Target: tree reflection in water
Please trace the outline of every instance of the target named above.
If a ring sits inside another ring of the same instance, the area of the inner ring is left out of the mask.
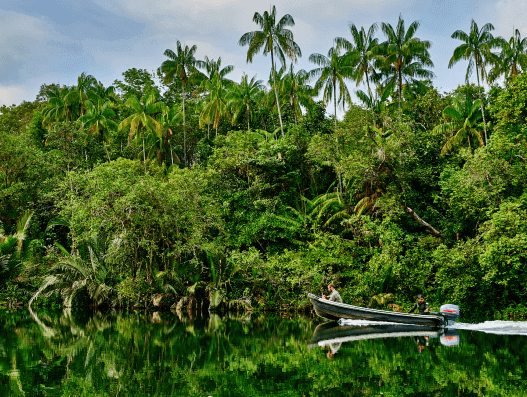
[[[126,396],[162,396],[185,395],[193,396],[330,395],[471,395],[482,396],[494,395],[521,396],[526,389],[525,336],[490,335],[476,332],[459,331],[461,337],[453,347],[441,344],[438,332],[416,334],[411,331],[374,338],[375,330],[355,329],[344,335],[342,327],[335,329],[308,318],[284,319],[263,315],[220,317],[216,315],[208,317],[178,317],[172,313],[126,312],[76,313],[66,310],[62,312],[0,312],[0,395],[25,396]],[[444,341],[455,342],[455,335],[450,333]],[[425,347],[419,355],[419,342]],[[320,329],[327,332],[320,339]],[[327,337],[336,332],[338,337]],[[334,357],[327,360],[328,352]]]

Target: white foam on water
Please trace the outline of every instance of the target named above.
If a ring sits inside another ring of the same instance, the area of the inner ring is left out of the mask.
[[[460,323],[456,323],[452,328],[460,330],[469,330],[494,334],[513,335],[527,335],[527,321],[487,321],[478,324]],[[395,325],[404,325],[399,323],[364,320],[338,319],[339,325],[356,326]]]
[[[527,335],[527,321],[487,321],[478,324],[458,323],[455,324],[454,328],[462,330],[469,330],[482,332],[495,334],[512,335]]]

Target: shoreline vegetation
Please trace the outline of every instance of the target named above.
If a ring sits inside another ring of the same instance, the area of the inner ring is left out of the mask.
[[[224,311],[310,311],[307,291],[319,294],[332,282],[347,303],[390,310],[406,310],[422,292],[434,311],[443,303],[457,303],[465,314],[498,318],[523,318],[527,313],[527,75],[527,42],[516,29],[509,40],[492,35],[493,25],[471,23],[470,29],[451,34],[457,45],[448,66],[459,70],[460,85],[451,92],[439,92],[432,82],[434,75],[429,41],[419,38],[419,22],[383,23],[361,28],[351,23],[330,49],[309,56],[313,70],[295,70],[303,38],[294,36],[294,18],[290,15],[279,16],[275,7],[254,15],[255,29],[238,40],[249,62],[271,62],[267,81],[244,75],[238,83],[228,78],[235,66],[222,64],[221,58],[197,60],[196,47],[177,42],[176,48],[165,50],[166,59],[154,73],[136,67],[128,70],[108,88],[85,72],[73,87],[43,84],[35,101],[0,107],[0,306],[127,308],[155,308]],[[337,107],[344,108],[344,120],[337,120]]]

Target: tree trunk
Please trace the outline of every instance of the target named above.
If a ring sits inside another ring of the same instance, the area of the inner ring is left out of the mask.
[[[372,94],[369,82],[368,72],[366,69],[365,74],[368,90],[368,92],[370,96],[370,98],[372,98]]]
[[[487,145],[487,135],[485,117],[484,113],[483,102],[481,92],[479,77],[479,70],[478,63],[476,63],[476,71],[478,87],[478,91],[480,102],[480,107],[482,115],[484,131],[485,139],[485,145]]]
[[[334,109],[334,113],[335,121],[334,119],[335,127],[335,133],[337,129],[336,103],[336,83],[334,78],[333,80],[333,89]],[[342,195],[343,191],[342,180],[340,169],[338,175],[338,180],[339,186],[338,191],[339,189],[339,195]],[[338,142],[338,137],[336,137],[337,149],[337,155],[339,151],[338,148],[339,143]]]
[[[247,121],[248,133],[250,130],[250,110],[248,102],[246,105],[247,109]]]
[[[183,80],[182,88],[183,92],[183,122],[184,148],[184,164],[186,168],[187,166],[187,160],[186,141],[186,128],[185,109],[185,81]]]
[[[274,62],[274,57],[272,49],[271,50],[272,69],[273,83],[277,106],[281,131],[282,137],[284,137],[283,125],[281,116],[281,112],[276,85],[275,69]]]
[[[337,124],[336,107],[336,85],[335,78],[333,78],[333,88],[334,106],[334,113],[335,121],[334,119],[335,127],[335,132],[337,128]]]
[[[400,67],[399,66],[398,75],[398,98],[399,96],[398,105],[398,120],[400,123],[401,119],[401,111],[402,93],[402,77],[400,69]]]
[[[144,130],[142,135],[143,151],[143,157],[145,173],[146,175],[146,162],[145,151],[144,134]]]
[[[295,110],[294,101],[294,96],[292,93],[290,96],[291,106],[293,113],[295,121],[295,124],[298,124],[298,120],[297,115]]]
[[[217,138],[218,134],[219,116],[219,114],[218,109],[216,109],[215,114],[215,125],[216,133],[215,137]]]
[[[370,108],[372,115],[372,121],[373,127],[376,127],[375,119],[374,106],[374,101],[372,93],[369,82],[368,72],[366,69],[365,73],[368,90],[368,92],[370,99]]]

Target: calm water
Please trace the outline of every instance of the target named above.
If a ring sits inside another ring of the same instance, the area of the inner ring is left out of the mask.
[[[233,318],[179,318],[173,313],[133,313],[7,312],[0,311],[0,396],[333,396],[527,396],[527,322],[491,322],[475,325],[463,325],[457,330],[445,334],[411,327],[354,322],[341,326],[304,318],[284,319],[268,315]]]

